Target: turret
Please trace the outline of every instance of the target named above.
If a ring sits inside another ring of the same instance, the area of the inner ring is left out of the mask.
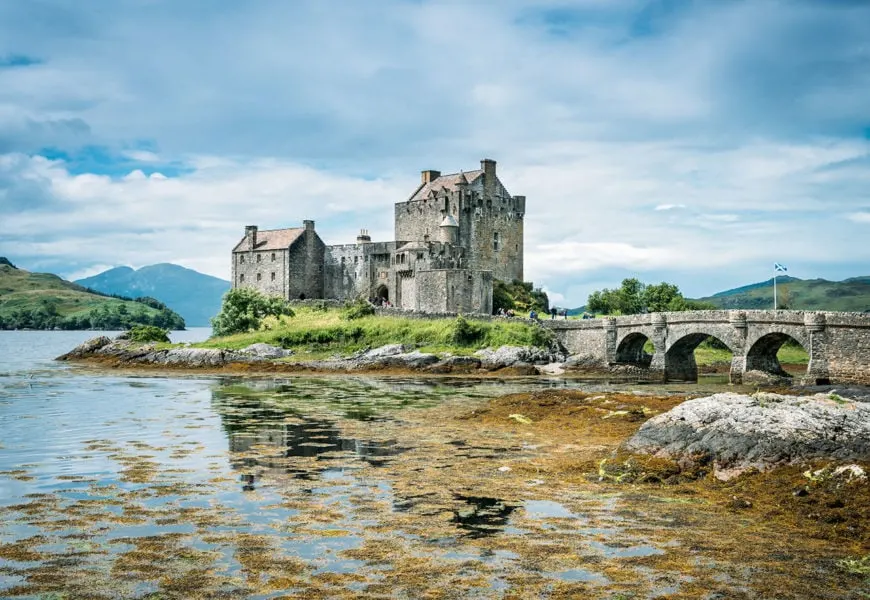
[[[447,213],[439,227],[440,233],[440,241],[444,243],[453,244],[458,244],[459,232],[459,226],[453,216]]]
[[[357,244],[367,243],[371,243],[371,237],[367,229],[361,229],[359,234],[356,239]]]

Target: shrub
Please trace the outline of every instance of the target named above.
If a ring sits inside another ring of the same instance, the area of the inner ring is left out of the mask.
[[[370,303],[363,300],[356,300],[355,302],[346,304],[345,308],[342,313],[341,318],[347,320],[353,320],[376,314],[375,313],[375,309]]]
[[[229,291],[224,295],[220,313],[211,320],[215,336],[222,336],[251,331],[259,328],[263,318],[269,316],[293,316],[293,311],[285,300],[276,296],[267,296],[252,288],[237,288]]]
[[[479,323],[475,322],[470,322],[460,314],[452,323],[448,334],[450,343],[460,346],[471,346],[480,341],[486,334],[485,328]]]
[[[138,325],[131,328],[128,335],[129,339],[136,342],[141,342],[145,343],[150,342],[168,342],[170,341],[167,330],[159,327],[148,325]]]

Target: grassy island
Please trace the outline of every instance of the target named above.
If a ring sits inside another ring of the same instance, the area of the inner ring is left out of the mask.
[[[468,317],[422,319],[403,316],[399,313],[393,316],[371,314],[352,317],[351,310],[328,307],[307,306],[295,308],[292,316],[287,315],[266,317],[255,331],[211,338],[194,346],[208,348],[240,349],[255,343],[265,343],[295,350],[297,354],[314,358],[337,354],[349,354],[368,347],[372,348],[389,344],[402,343],[416,347],[419,351],[437,353],[470,354],[479,349],[504,345],[548,347],[553,335],[542,327],[521,319],[478,320]]]

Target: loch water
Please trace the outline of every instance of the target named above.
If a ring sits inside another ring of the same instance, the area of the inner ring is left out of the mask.
[[[694,578],[676,567],[666,571],[645,566],[643,560],[664,555],[682,542],[677,534],[666,539],[654,536],[654,529],[686,527],[668,510],[645,511],[651,500],[634,498],[632,490],[593,495],[584,490],[571,497],[550,495],[543,480],[531,478],[526,482],[535,493],[524,500],[507,500],[485,494],[485,488],[450,491],[448,507],[433,500],[440,495],[404,474],[461,467],[462,461],[494,461],[493,477],[498,477],[498,460],[507,453],[532,456],[535,445],[508,439],[503,445],[451,439],[448,431],[429,432],[418,419],[428,409],[468,410],[502,394],[558,387],[608,388],[605,384],[554,379],[381,378],[344,376],[259,378],[176,376],[107,371],[53,361],[95,332],[0,332],[0,598],[85,598],[468,597],[508,598],[532,589],[538,597],[572,597],[568,591],[587,590],[585,597],[622,598],[671,597]],[[743,578],[752,577],[753,566],[717,563],[700,548],[697,563],[717,570],[715,582],[738,597],[752,597]],[[547,541],[563,555],[534,561],[535,546]],[[208,336],[207,329],[175,333],[174,341],[194,341]],[[404,414],[417,415],[412,434],[403,429]],[[420,448],[448,447],[449,452],[429,457]],[[824,561],[810,568],[816,573],[832,566]],[[722,386],[715,380],[705,386],[712,391]]]

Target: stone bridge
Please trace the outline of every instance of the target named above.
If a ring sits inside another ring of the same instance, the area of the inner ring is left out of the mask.
[[[710,335],[729,347],[733,355],[730,371],[731,383],[738,383],[770,375],[787,376],[777,358],[777,352],[787,340],[795,340],[809,353],[809,360],[804,381],[810,383],[870,383],[870,314],[858,313],[777,310],[714,310],[647,314],[584,320],[547,320],[543,325],[552,330],[570,353],[578,356],[581,363],[608,368],[629,365],[644,369],[650,376],[666,380],[696,380],[698,372],[694,356],[694,349]],[[651,355],[643,349],[648,340],[655,351]]]

